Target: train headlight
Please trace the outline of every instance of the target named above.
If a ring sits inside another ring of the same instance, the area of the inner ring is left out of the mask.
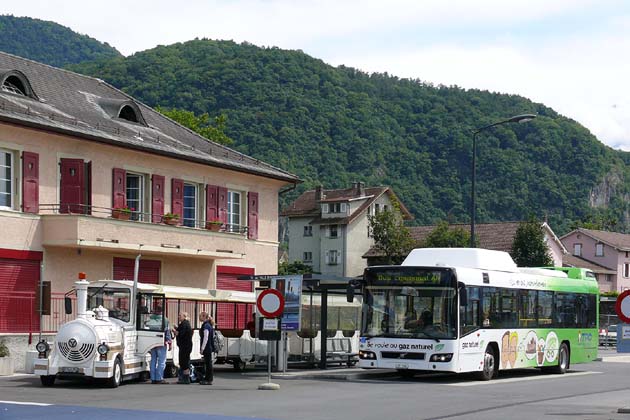
[[[38,342],[36,346],[36,350],[40,353],[44,353],[48,351],[49,350],[49,346],[47,342],[43,340],[39,342]]]
[[[97,352],[102,356],[106,355],[109,350],[109,347],[104,343],[100,343],[97,348]]]
[[[452,360],[453,354],[451,353],[444,353],[442,354],[435,354],[431,355],[430,360],[430,362],[449,362]]]
[[[36,346],[36,350],[38,351],[38,358],[43,359],[45,359],[50,349],[50,347],[46,341],[42,340],[38,342]]]

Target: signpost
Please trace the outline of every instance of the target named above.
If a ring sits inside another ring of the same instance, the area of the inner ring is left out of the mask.
[[[615,311],[623,324],[617,324],[617,353],[625,353],[630,352],[630,290],[626,290],[618,296],[615,307]]]
[[[260,338],[266,340],[278,341],[280,330],[279,323],[279,319],[284,309],[284,298],[278,290],[272,289],[268,289],[261,292],[257,299],[257,306],[258,312],[262,315],[260,329]],[[281,387],[279,385],[271,382],[271,349],[269,345],[267,348],[268,358],[268,382],[258,386],[258,389],[265,390],[277,390]]]

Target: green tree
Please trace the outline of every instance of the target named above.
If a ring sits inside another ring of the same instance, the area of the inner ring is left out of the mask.
[[[415,244],[411,237],[409,229],[404,225],[397,205],[393,204],[394,210],[385,210],[373,215],[368,215],[369,227],[375,243],[375,248],[381,251],[385,254],[385,264],[400,264],[413,248]]]
[[[430,233],[422,244],[423,247],[442,248],[459,248],[468,247],[470,244],[470,233],[460,227],[454,228],[450,228],[448,222],[442,220]]]
[[[541,223],[531,218],[530,220],[519,224],[512,246],[511,254],[516,264],[523,267],[541,267],[553,265],[553,260],[550,255],[544,239],[544,231]]]
[[[204,113],[198,116],[193,113],[194,112],[173,108],[171,109],[158,106],[156,110],[169,118],[190,129],[213,142],[224,145],[229,145],[233,144],[233,140],[225,134],[226,123],[227,119],[225,115],[222,114],[214,118],[214,125],[210,121],[210,117],[208,113]]]
[[[280,263],[278,269],[278,275],[304,274],[309,274],[313,272],[312,266],[307,265],[300,261],[295,261],[291,263],[285,262]]]

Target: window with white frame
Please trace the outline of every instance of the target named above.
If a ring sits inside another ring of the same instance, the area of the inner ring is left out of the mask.
[[[240,192],[232,191],[228,191],[227,209],[228,213],[228,231],[234,232],[238,232],[240,228],[242,215],[241,217],[242,206],[241,203],[241,198],[242,194]]]
[[[323,203],[325,204],[322,204],[322,212],[323,214],[327,214],[329,211],[329,205],[327,203]]]
[[[183,226],[192,227],[197,227],[199,199],[198,195],[199,189],[197,185],[192,183],[184,183],[183,198],[183,218],[182,222]]]
[[[379,214],[380,212],[380,205],[379,203],[375,203],[375,214]]]
[[[340,253],[336,250],[331,250],[326,252],[326,263],[329,265],[337,265],[339,262]]]
[[[0,209],[13,209],[14,207],[15,198],[13,190],[13,182],[15,171],[15,161],[13,152],[4,149],[0,149]]]
[[[576,243],[573,247],[573,255],[577,256],[581,256],[582,246],[582,244]]]
[[[312,225],[305,225],[304,228],[304,236],[312,236]]]
[[[604,256],[604,244],[602,243],[597,243],[596,245],[595,256],[601,257]]]
[[[126,172],[126,206],[132,209],[132,220],[143,220],[143,214],[145,211],[145,204],[144,206],[145,198],[145,176],[141,174]]]
[[[346,203],[330,203],[329,208],[329,212],[332,213],[346,213]]]
[[[623,268],[623,277],[626,278],[630,277],[630,263],[624,263]]]
[[[337,238],[338,236],[338,225],[329,225],[328,228],[328,237],[331,238]]]
[[[312,252],[303,252],[303,262],[312,262]]]

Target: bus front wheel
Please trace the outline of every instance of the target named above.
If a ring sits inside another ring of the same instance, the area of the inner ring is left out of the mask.
[[[496,355],[492,347],[488,346],[485,351],[483,363],[483,367],[481,371],[477,373],[477,379],[484,381],[489,381],[494,377],[496,369]]]

